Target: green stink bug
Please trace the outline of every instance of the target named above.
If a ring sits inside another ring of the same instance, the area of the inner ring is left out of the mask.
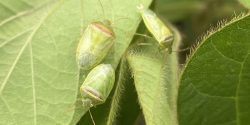
[[[114,42],[113,40],[115,36],[114,35],[113,29],[111,28],[110,23],[98,22],[94,22],[90,24],[89,24],[85,30],[82,36],[78,45],[76,55],[79,67],[82,69],[86,70],[90,70],[91,69],[102,61],[108,53],[112,46],[113,46]]]
[[[110,64],[101,64],[92,69],[81,86],[80,88],[80,92],[82,97],[82,101],[84,106],[91,107],[100,104],[104,103],[108,97],[113,87],[115,79],[115,72],[113,68]]]
[[[163,48],[168,48],[169,53],[173,52],[172,51],[172,46],[174,39],[174,35],[172,31],[166,26],[154,12],[149,9],[145,8],[144,7],[141,3],[139,6],[137,6],[138,9],[147,28],[148,29]]]

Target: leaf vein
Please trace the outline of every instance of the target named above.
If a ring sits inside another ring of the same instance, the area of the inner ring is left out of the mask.
[[[2,42],[4,43],[0,44],[0,48],[4,46],[8,43],[11,42],[11,41],[16,39],[17,38],[18,38],[28,32],[32,30],[32,28],[29,28],[29,29],[19,33],[16,35]]]
[[[0,23],[0,27],[5,24],[10,22],[13,21],[13,20],[18,18],[29,14],[39,9],[41,9],[47,6],[51,3],[57,0],[53,0],[49,2],[48,2],[37,7],[32,9],[23,11],[16,14],[6,19],[1,22]]]
[[[190,83],[190,84],[196,92],[202,96],[214,98],[218,98],[227,99],[235,99],[235,97],[226,97],[220,96],[212,95],[199,91],[193,83]]]
[[[13,113],[12,113],[8,104],[6,100],[1,96],[0,97],[3,102],[4,102],[4,106],[5,104],[7,108],[11,116],[11,117],[13,120],[15,124],[16,125],[18,125],[15,118],[14,117]]]
[[[36,28],[34,28],[30,35],[25,42],[25,43],[19,52],[12,65],[6,77],[5,78],[3,83],[0,88],[0,94],[1,94],[7,82],[11,75],[11,74],[13,71],[16,65],[24,51],[27,46],[30,45],[30,53],[31,55],[29,56],[34,56],[33,55],[31,47],[31,42],[34,36],[38,30],[42,25],[43,22],[49,17],[50,13],[47,13],[47,15],[44,15],[44,16],[38,24],[37,24]],[[34,124],[36,125],[37,123],[36,124],[37,119],[36,108],[36,100],[34,100],[36,95],[35,96],[35,92],[34,85],[35,87],[33,72],[34,74],[33,67],[33,60],[32,60],[33,58],[31,57],[31,69],[32,77],[33,93],[33,98],[34,108],[33,106],[34,110]],[[51,9],[53,10],[56,8]],[[49,11],[52,12],[54,11]],[[0,25],[1,27],[1,23]]]
[[[213,42],[212,40],[211,44],[212,42],[212,45],[217,52],[223,57],[234,62],[239,63],[241,64],[242,62],[236,60],[225,55],[220,51],[218,49]]]
[[[37,116],[36,118],[37,114],[37,110],[36,103],[37,105],[36,98],[36,91],[34,77],[34,70],[33,55],[32,46],[30,42],[29,41],[30,55],[30,62],[31,66],[30,64],[31,68],[31,78],[32,88],[33,100],[33,104],[34,118],[34,125],[37,125]]]
[[[236,120],[239,125],[240,125],[240,120],[239,116],[240,118],[239,113],[239,103],[238,102],[239,100],[238,95],[239,97],[239,92],[241,80],[241,77],[244,66],[244,64],[249,55],[249,52],[244,59],[242,64],[241,67],[239,75],[239,81],[237,85],[235,97],[235,101],[236,105],[235,103],[236,108],[235,106],[236,110],[236,113],[237,111],[236,116]]]

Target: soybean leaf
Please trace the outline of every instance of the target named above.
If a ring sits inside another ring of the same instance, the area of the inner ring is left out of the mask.
[[[11,125],[24,125],[31,124],[39,125],[68,124],[71,120],[73,114],[72,112],[66,113],[65,112],[75,101],[77,93],[77,68],[74,57],[76,44],[80,34],[80,13],[76,10],[80,10],[79,1],[74,0],[66,1],[51,1],[45,4],[34,1],[30,2],[31,8],[25,8],[26,4],[18,4],[25,1],[14,0],[9,6],[3,6],[12,10],[17,7],[23,7],[23,10],[12,15],[6,16],[0,25],[0,98],[0,124]],[[40,4],[36,6],[31,6],[35,3]],[[2,11],[1,13],[8,13],[8,11]],[[26,3],[29,4],[28,0]]]
[[[178,81],[177,83],[178,67],[177,55],[176,51],[171,54],[166,53],[162,54],[159,50],[158,46],[154,44],[157,41],[149,41],[153,45],[149,46],[135,46],[127,56],[129,64],[133,73],[135,83],[135,87],[138,95],[140,106],[141,104],[142,109],[147,125],[177,125],[177,113],[176,109],[177,91]],[[178,48],[180,41],[178,33],[176,33],[176,40],[174,43],[173,49],[174,51]]]
[[[185,69],[180,80],[180,85],[178,101],[178,112],[180,125],[194,125],[198,124],[207,125],[213,125],[217,124],[224,125],[245,125],[249,124],[250,108],[249,110],[250,100],[250,90],[249,85],[250,81],[249,77],[250,71],[250,60],[249,56],[250,46],[249,38],[250,28],[250,15],[245,15],[230,22],[215,32],[210,33],[197,48],[189,59]]]

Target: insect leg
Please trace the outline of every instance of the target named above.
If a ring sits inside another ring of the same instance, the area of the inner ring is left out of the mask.
[[[186,48],[173,51],[171,52],[182,52],[192,49],[189,47]]]
[[[155,39],[153,37],[143,34],[139,33],[135,33],[134,35],[141,36],[152,39]]]
[[[87,110],[89,111],[90,116],[93,123],[93,125],[96,125],[92,114],[90,110],[92,109]]]

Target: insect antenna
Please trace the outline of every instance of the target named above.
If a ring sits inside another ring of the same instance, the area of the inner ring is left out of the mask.
[[[114,22],[114,17],[115,19],[114,15],[115,17],[114,12],[115,12],[113,6],[113,1],[111,0],[110,2],[112,14],[112,17],[111,22]]]
[[[114,23],[122,20],[134,21],[130,18],[126,17],[120,17],[116,19],[113,19],[112,23],[110,24],[114,26],[116,24]]]
[[[155,39],[153,37],[143,34],[139,33],[135,33],[134,35],[140,36],[152,39]]]
[[[100,4],[102,11],[102,15],[105,20],[105,13],[104,8],[102,4],[101,0],[98,0],[99,5]]]

